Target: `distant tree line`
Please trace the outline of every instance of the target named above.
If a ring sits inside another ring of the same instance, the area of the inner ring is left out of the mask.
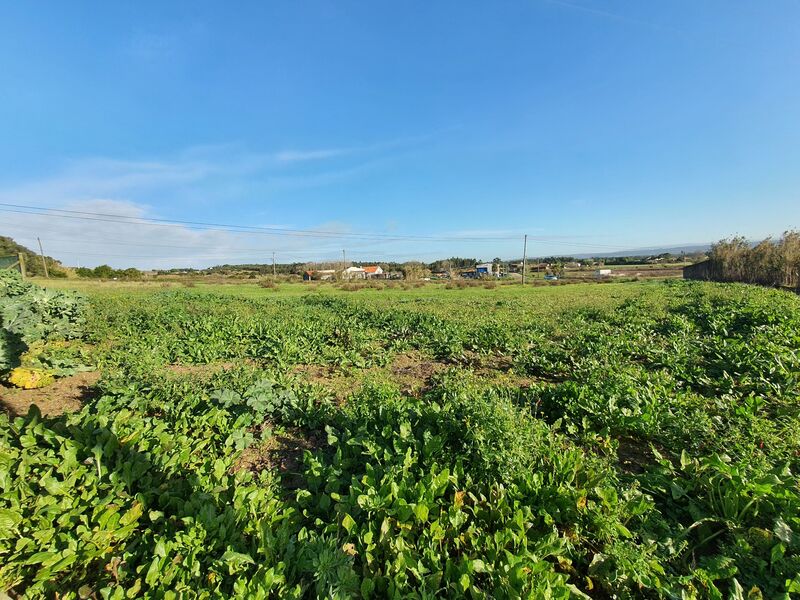
[[[94,268],[79,267],[75,269],[76,275],[83,278],[102,279],[118,279],[133,280],[140,279],[144,273],[135,268],[119,269],[115,269],[107,265],[101,265]]]
[[[741,282],[776,287],[787,287],[800,290],[800,231],[787,231],[777,240],[768,238],[754,245],[743,237],[734,237],[722,240],[712,245],[707,261],[692,266],[685,271],[685,277],[693,279],[703,279],[726,282]]]
[[[570,263],[581,262],[589,259],[581,259],[571,256],[546,256],[544,257],[529,257],[529,262],[543,263],[550,264],[565,264]]]
[[[459,269],[474,268],[479,259],[471,258],[452,257],[447,259],[438,260],[428,264],[427,267],[430,271],[437,272],[442,272]]]

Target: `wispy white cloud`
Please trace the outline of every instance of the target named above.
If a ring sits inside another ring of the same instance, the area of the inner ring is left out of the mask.
[[[275,154],[275,159],[280,162],[295,162],[333,158],[352,153],[355,150],[347,148],[339,149],[328,149],[308,150],[304,151],[300,150],[291,150],[281,151]]]
[[[343,147],[308,149],[289,149],[278,152],[272,156],[279,162],[287,163],[309,161],[338,158],[350,155],[360,155],[380,153],[405,147],[410,147],[430,139],[436,134],[428,134],[415,136],[400,137],[373,143]]]
[[[429,249],[386,238],[363,239],[357,234],[345,241],[334,236],[307,237],[277,232],[244,232],[179,225],[162,225],[134,220],[181,215],[183,220],[204,221],[202,208],[237,203],[243,207],[252,205],[253,190],[259,190],[261,200],[249,215],[283,221],[286,228],[348,233],[356,229],[349,223],[307,223],[291,226],[291,213],[276,211],[276,206],[262,200],[290,189],[328,186],[350,179],[395,160],[399,153],[410,151],[429,136],[420,136],[361,145],[320,147],[303,150],[252,151],[239,144],[193,146],[169,155],[127,158],[95,156],[69,160],[53,173],[0,185],[0,203],[81,211],[88,214],[63,215],[59,217],[25,213],[24,209],[0,207],[0,234],[16,237],[23,243],[34,245],[36,236],[44,238],[47,252],[68,264],[130,266],[161,268],[171,266],[205,266],[224,263],[270,262],[272,250],[279,251],[278,260],[284,262],[336,258],[346,244],[349,257],[396,257],[422,255]],[[93,215],[120,215],[128,219],[87,218]],[[192,207],[192,213],[174,211],[176,207]],[[262,227],[282,227],[263,223]]]
[[[227,202],[246,193],[249,185],[256,181],[267,190],[326,185],[357,175],[375,162],[376,148],[391,147],[394,141],[370,146],[299,151],[253,152],[237,144],[195,146],[167,156],[136,158],[88,157],[66,161],[60,170],[44,176],[20,181],[0,187],[0,203],[65,209],[143,219],[164,217],[158,206],[169,204],[171,198],[190,196],[193,206],[217,203],[216,193]],[[70,264],[99,264],[107,262],[117,266],[134,266],[158,268],[169,266],[203,266],[222,263],[269,262],[272,250],[280,249],[280,260],[287,262],[340,253],[341,242],[336,240],[211,230],[182,226],[167,227],[151,223],[117,222],[113,220],[93,220],[84,215],[55,217],[14,212],[2,207],[2,232],[31,245],[39,235],[45,239],[48,252]],[[350,226],[344,223],[323,223],[309,228],[348,233]],[[341,164],[329,165],[328,159],[359,153],[358,157]]]
[[[560,6],[571,10],[585,13],[600,18],[651,29],[655,31],[677,34],[682,33],[675,29],[639,19],[630,17],[603,9],[574,2],[567,0],[543,0],[549,4]]]
[[[192,56],[191,50],[194,45],[201,42],[206,37],[207,27],[202,21],[190,20],[183,22],[177,23],[166,29],[138,29],[121,38],[121,48],[123,53],[138,63],[147,64],[169,63],[177,59],[181,60]]]
[[[2,212],[3,223],[1,232],[30,247],[35,247],[38,237],[42,238],[46,253],[59,259],[66,265],[94,266],[106,263],[118,267],[136,266],[142,268],[200,267],[218,264],[269,263],[275,250],[279,262],[303,262],[328,255],[339,256],[340,241],[257,232],[240,232],[176,224],[160,224],[143,220],[161,216],[153,207],[134,202],[106,199],[66,202],[58,208],[77,212],[51,216],[18,212]],[[344,223],[319,223],[313,228],[325,231],[348,233],[351,229]],[[258,227],[275,227],[266,222]],[[101,215],[116,215],[113,219]]]
[[[195,146],[168,156],[127,159],[107,157],[87,157],[67,161],[58,172],[38,178],[17,182],[0,189],[0,198],[21,198],[30,203],[54,203],[101,198],[130,198],[147,191],[163,192],[218,182],[232,183],[257,180],[267,184],[272,183],[281,188],[322,185],[356,175],[375,163],[378,149],[392,147],[389,143],[347,148],[325,148],[305,150],[280,150],[272,152],[257,152],[249,150],[238,144],[230,144]],[[345,164],[328,165],[327,161],[338,157],[360,154]],[[293,164],[301,165],[314,162],[303,170],[286,170]],[[391,159],[383,151],[380,161]]]
[[[128,42],[126,49],[131,56],[137,59],[145,61],[153,61],[169,57],[174,55],[178,48],[178,39],[176,35],[172,34],[160,34],[149,32],[140,32],[133,35]]]

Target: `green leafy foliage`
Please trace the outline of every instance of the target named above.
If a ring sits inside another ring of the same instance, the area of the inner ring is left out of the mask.
[[[69,292],[47,290],[28,282],[23,281],[19,273],[9,270],[0,270],[0,374],[18,365],[20,356],[33,342],[49,340],[67,340],[82,336],[86,305],[82,298]]]
[[[591,298],[558,289],[546,298],[555,308],[544,313],[542,296],[409,297],[353,299],[319,294],[261,299],[183,291],[93,298],[85,336],[105,371],[97,396],[76,414],[44,420],[34,408],[26,417],[0,418],[0,587],[29,597],[372,598],[394,597],[549,598],[788,598],[800,592],[800,417],[797,375],[800,370],[800,299],[787,293],[741,286],[684,283],[605,286]],[[413,395],[385,375],[396,354],[412,351],[441,367]],[[295,375],[298,364],[360,375],[343,400]],[[205,365],[223,361],[228,366],[202,375]],[[170,373],[175,364],[188,369],[185,375]]]

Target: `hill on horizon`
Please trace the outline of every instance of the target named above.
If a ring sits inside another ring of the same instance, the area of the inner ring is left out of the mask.
[[[706,252],[710,250],[712,243],[701,244],[691,244],[675,246],[661,247],[653,247],[635,248],[627,250],[603,253],[584,253],[575,255],[576,258],[591,258],[620,257],[641,256],[656,255],[668,253],[673,254],[679,254],[683,253],[688,254],[700,252]]]

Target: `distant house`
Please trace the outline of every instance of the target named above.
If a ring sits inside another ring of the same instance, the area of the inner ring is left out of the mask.
[[[475,269],[477,276],[491,276],[493,272],[493,263],[483,263],[476,265]]]
[[[355,266],[350,266],[345,269],[343,273],[345,279],[351,280],[352,279],[366,279],[366,272],[364,268]]]
[[[378,265],[374,266],[364,266],[363,269],[366,278],[386,278],[383,269]]]
[[[597,270],[596,270],[594,275],[598,278],[609,277],[613,274],[611,269],[599,269]]]
[[[384,270],[378,265],[372,265],[370,266],[351,266],[345,269],[343,273],[345,279],[351,280],[354,279],[370,279],[374,278],[378,279],[385,278]]]
[[[475,272],[477,277],[489,277],[493,276],[498,277],[500,276],[500,264],[495,265],[494,263],[483,263],[476,265]]]
[[[323,281],[330,280],[335,278],[335,270],[331,269],[324,270],[310,270],[304,271],[303,276],[303,281]]]

